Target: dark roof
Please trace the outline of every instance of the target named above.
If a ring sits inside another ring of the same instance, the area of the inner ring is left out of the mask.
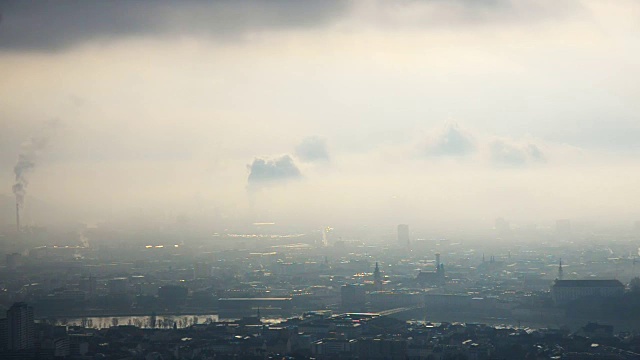
[[[553,287],[624,287],[624,285],[618,280],[556,280]]]

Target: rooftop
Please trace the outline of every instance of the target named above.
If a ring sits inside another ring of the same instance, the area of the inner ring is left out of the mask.
[[[556,280],[553,287],[625,287],[619,280],[612,279],[608,280],[605,279],[601,280],[594,280],[590,279],[588,280]]]

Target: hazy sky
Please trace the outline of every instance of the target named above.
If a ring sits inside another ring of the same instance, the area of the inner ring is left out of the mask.
[[[589,219],[604,223],[640,220],[640,14],[639,1],[505,0],[217,1],[4,1],[0,3],[0,194],[13,197],[14,167],[20,153],[31,151],[36,164],[28,170],[27,201],[43,201],[59,211],[41,222],[64,216],[90,222],[131,213],[204,215],[217,224],[233,220],[309,224],[393,225],[401,222],[424,228],[470,224],[490,227],[497,216],[522,224],[549,222],[557,218]],[[47,138],[46,147],[25,150],[25,140]]]

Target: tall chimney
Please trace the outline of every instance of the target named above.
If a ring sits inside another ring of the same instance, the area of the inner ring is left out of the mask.
[[[20,224],[20,212],[19,203],[16,203],[16,226],[17,232],[20,232],[21,227]]]

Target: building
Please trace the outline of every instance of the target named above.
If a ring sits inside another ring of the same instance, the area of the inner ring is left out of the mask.
[[[128,285],[128,279],[123,277],[122,278],[118,278],[110,279],[108,282],[108,286],[109,294],[112,295],[122,295],[127,293]]]
[[[365,307],[366,299],[365,294],[365,290],[364,286],[352,284],[346,284],[341,287],[341,301],[342,309],[346,311],[363,311]]]
[[[312,343],[311,348],[311,353],[315,359],[331,359],[350,358],[354,356],[357,350],[357,340],[353,339],[351,340],[330,338],[328,339],[323,339]]]
[[[322,246],[327,247],[329,244],[332,236],[331,235],[334,229],[328,226],[322,230]]]
[[[12,305],[6,314],[6,321],[1,322],[6,326],[6,331],[1,331],[6,339],[6,349],[13,351],[33,349],[35,345],[35,336],[34,311],[32,307],[23,302],[19,302]]]
[[[169,308],[175,309],[181,306],[186,302],[188,294],[188,288],[178,285],[165,285],[158,288],[158,298],[162,304]]]
[[[399,245],[405,247],[410,247],[409,226],[406,224],[401,224],[397,226],[397,233],[398,241]]]
[[[403,307],[411,307],[422,306],[424,303],[424,296],[423,292],[394,290],[395,291],[374,291],[369,293],[368,296],[369,302],[372,310],[379,311]]]
[[[378,262],[376,262],[374,272],[374,283],[376,290],[381,290],[382,288],[382,276],[379,267]]]
[[[559,260],[558,275],[558,280],[563,280],[564,276],[564,274],[562,264],[562,259]]]
[[[354,358],[361,359],[376,359],[403,360],[407,358],[407,341],[402,339],[369,338],[351,339],[326,338],[321,340],[316,341],[311,344],[311,353],[315,359],[350,359]]]
[[[455,310],[459,311],[463,309],[469,309],[472,303],[473,299],[472,297],[466,294],[435,294],[427,293],[424,297],[424,304],[428,311],[432,311],[433,309],[440,310]]]
[[[4,319],[0,319],[0,351],[4,351],[7,350],[8,344],[8,322],[6,318],[2,318]]]
[[[388,360],[403,360],[407,358],[408,353],[407,340],[399,338],[364,338],[366,339],[361,339],[357,342],[358,356],[359,359]]]
[[[423,287],[432,286],[439,286],[444,285],[446,281],[445,274],[444,265],[440,261],[440,254],[436,253],[435,267],[435,271],[427,272],[420,271],[416,277],[416,281],[419,285]]]
[[[624,293],[625,286],[618,280],[556,280],[552,286],[551,291],[553,301],[557,305],[563,305],[582,298],[589,297],[621,297]]]

